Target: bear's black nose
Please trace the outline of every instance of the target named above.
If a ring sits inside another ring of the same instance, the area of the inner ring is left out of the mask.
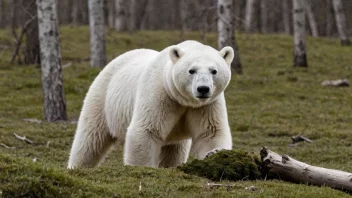
[[[200,94],[204,95],[209,93],[210,89],[208,86],[201,86],[197,88],[197,90]]]

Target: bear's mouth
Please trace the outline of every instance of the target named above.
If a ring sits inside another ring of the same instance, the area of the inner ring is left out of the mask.
[[[197,98],[202,99],[207,99],[211,97],[204,95],[200,95],[202,96],[197,96]]]

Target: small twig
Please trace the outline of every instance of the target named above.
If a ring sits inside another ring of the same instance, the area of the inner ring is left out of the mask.
[[[16,147],[9,146],[3,143],[0,143],[0,145],[8,149],[11,149]]]
[[[142,189],[142,179],[139,184],[139,193],[141,193]]]
[[[223,171],[219,181],[221,182],[222,180],[223,174],[224,176],[224,171]]]
[[[72,65],[72,62],[69,62],[65,64],[61,67],[64,68],[68,67]]]
[[[350,83],[348,79],[340,79],[336,80],[327,80],[322,82],[321,85],[324,86],[340,87],[349,87],[350,85]]]
[[[26,148],[25,147],[21,146],[9,146],[3,143],[0,143],[0,146],[2,146],[8,149],[22,148]]]
[[[51,141],[47,141],[46,147],[49,148]]]
[[[29,144],[36,144],[31,140],[30,140],[24,136],[23,137],[18,135],[15,133],[12,135],[16,136],[14,137],[25,142]]]
[[[291,138],[293,142],[293,144],[295,144],[299,142],[303,141],[307,142],[312,143],[313,141],[306,137],[299,134],[300,135],[294,136],[291,137]]]
[[[211,183],[207,182],[207,187],[228,187],[226,188],[233,187],[237,187],[244,188],[246,187],[240,184],[225,184]]]
[[[245,177],[240,180],[243,181],[249,177],[250,176],[245,176]]]

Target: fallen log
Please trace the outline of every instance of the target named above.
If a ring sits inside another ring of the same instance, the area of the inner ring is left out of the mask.
[[[328,186],[333,188],[352,192],[352,173],[350,173],[338,170],[330,169],[314,166],[301,162],[290,157],[286,155],[281,155],[274,152],[265,147],[261,149],[260,153],[262,161],[262,171],[267,174],[276,175],[282,180],[293,181],[299,183],[306,183],[321,186]]]

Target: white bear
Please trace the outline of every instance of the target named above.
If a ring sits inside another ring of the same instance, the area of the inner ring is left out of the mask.
[[[176,45],[168,47],[160,52],[147,49],[138,49],[125,53],[111,61],[100,73],[91,85],[84,101],[72,147],[68,164],[68,168],[93,167],[100,164],[112,146],[116,143],[124,144],[124,165],[162,167],[174,167],[186,162],[189,154],[199,159],[203,159],[207,153],[216,149],[232,149],[232,138],[228,122],[224,91],[231,78],[230,66],[235,53],[231,47],[224,47],[220,52],[211,47],[195,41],[186,41]]]

